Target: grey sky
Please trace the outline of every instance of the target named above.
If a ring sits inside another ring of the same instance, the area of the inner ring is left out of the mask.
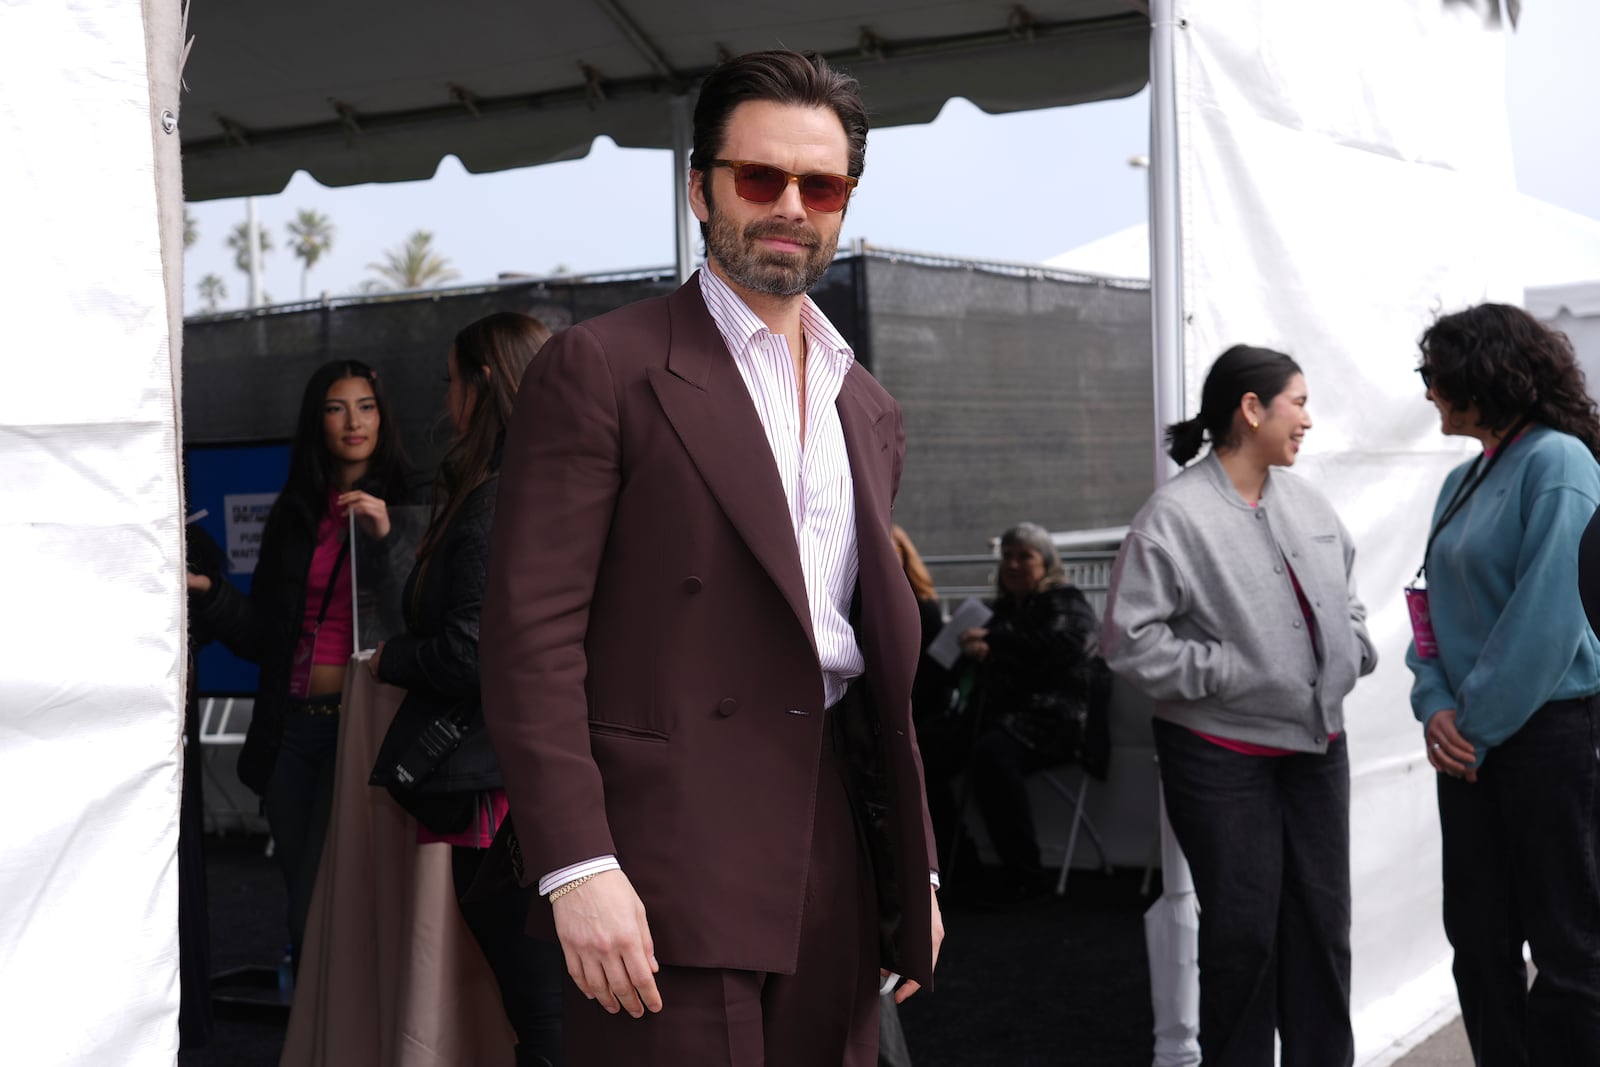
[[[877,130],[870,136],[866,171],[845,224],[844,238],[944,255],[1013,261],[1038,261],[1145,219],[1144,172],[1128,167],[1127,158],[1147,150],[1148,92],[1128,99],[1004,116],[987,116],[963,100],[953,100],[930,125]],[[326,190],[301,172],[282,194],[257,199],[262,226],[271,230],[276,250],[266,258],[265,289],[276,302],[296,299],[300,291],[299,263],[287,252],[284,225],[299,208],[313,207],[329,215],[337,229],[334,248],[309,275],[308,294],[353,292],[371,273],[366,267],[416,229],[427,229],[465,282],[491,280],[502,271],[545,273],[561,265],[576,273],[669,265],[673,246],[670,153],[622,149],[601,139],[586,159],[488,175],[467,175],[452,157],[430,181]],[[1600,4],[1590,0],[1525,0],[1520,28],[1508,37],[1508,103],[1519,186],[1525,193],[1600,220],[1600,76],[1592,52],[1600,37]],[[210,272],[222,277],[228,289],[222,308],[242,306],[248,286],[222,241],[246,213],[242,199],[192,204],[200,235],[186,262],[186,309],[200,310],[196,282]]]

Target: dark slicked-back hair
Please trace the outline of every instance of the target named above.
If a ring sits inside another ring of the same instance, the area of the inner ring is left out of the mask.
[[[1200,412],[1190,419],[1168,426],[1165,430],[1169,456],[1181,466],[1193,459],[1208,439],[1214,450],[1236,447],[1238,442],[1233,419],[1246,394],[1255,393],[1263,406],[1269,405],[1302,368],[1288,355],[1271,349],[1236,344],[1223,352],[1209,370],[1203,386]]]
[[[712,70],[703,81],[694,112],[690,168],[704,172],[721,156],[728,119],[740,103],[763,101],[786,105],[830,109],[839,118],[848,139],[847,175],[860,178],[863,168],[869,122],[856,78],[832,68],[820,54],[768,49],[727,59]],[[701,224],[703,236],[708,226]]]
[[[1525,417],[1578,438],[1600,456],[1600,415],[1587,391],[1585,376],[1565,335],[1546,326],[1521,308],[1487,302],[1437,319],[1420,337],[1421,368],[1427,372],[1433,393],[1459,411],[1475,406],[1482,426],[1502,434]]]

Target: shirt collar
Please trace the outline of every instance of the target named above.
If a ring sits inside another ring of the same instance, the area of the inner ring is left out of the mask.
[[[759,335],[772,332],[760,318],[724,280],[706,266],[698,272],[702,296],[729,352],[742,355]],[[847,372],[855,361],[854,351],[808,294],[802,299],[801,320],[809,350],[838,365],[841,374]]]

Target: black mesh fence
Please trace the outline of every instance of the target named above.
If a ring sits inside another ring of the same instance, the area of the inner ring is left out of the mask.
[[[476,319],[501,310],[534,314],[555,331],[640,299],[668,293],[676,286],[671,272],[661,271],[607,279],[545,280],[418,296],[344,299],[326,304],[194,319],[185,323],[183,352],[185,444],[216,444],[289,438],[305,383],[318,366],[333,359],[359,359],[377,369],[393,420],[399,423],[409,455],[421,469],[430,470],[448,442],[443,403],[446,352],[455,332]],[[847,339],[858,345],[857,263],[841,258],[812,294]]]
[[[1019,521],[1033,521],[1058,532],[1126,524],[1153,487],[1152,388],[1149,291],[1146,287],[1077,278],[1053,272],[877,253],[866,259],[866,291],[875,374],[903,406],[908,452],[895,517],[925,554],[982,552],[990,538]]]
[[[974,553],[1003,528],[1026,518],[1058,531],[1125,524],[1152,487],[1149,290],[1041,271],[870,251],[839,258],[812,294],[861,358],[903,405],[909,453],[896,515],[924,553]],[[318,365],[335,358],[358,358],[377,368],[395,421],[418,468],[430,470],[446,444],[443,408],[445,352],[456,330],[482,316],[505,309],[531,313],[557,329],[674,287],[666,271],[596,279],[544,280],[408,297],[376,297],[258,313],[202,318],[186,323],[184,338],[184,429],[187,444],[281,440],[291,434],[303,384]]]

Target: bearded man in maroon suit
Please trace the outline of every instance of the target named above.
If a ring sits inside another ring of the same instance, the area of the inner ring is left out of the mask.
[[[904,974],[899,1001],[930,981],[942,936],[929,824],[908,699],[921,639],[918,611],[892,544],[890,515],[905,456],[902,413],[806,294],[833,258],[849,197],[863,168],[867,121],[856,82],[816,56],[776,50],[729,59],[706,78],[695,110],[689,196],[707,242],[708,264],[673,295],[632,305],[558,333],[530,366],[504,448],[481,646],[485,717],[503,768],[526,879],[540,882],[530,928],[559,938],[572,979],[565,1018],[568,1064],[869,1066],[875,1062],[879,984]]]

